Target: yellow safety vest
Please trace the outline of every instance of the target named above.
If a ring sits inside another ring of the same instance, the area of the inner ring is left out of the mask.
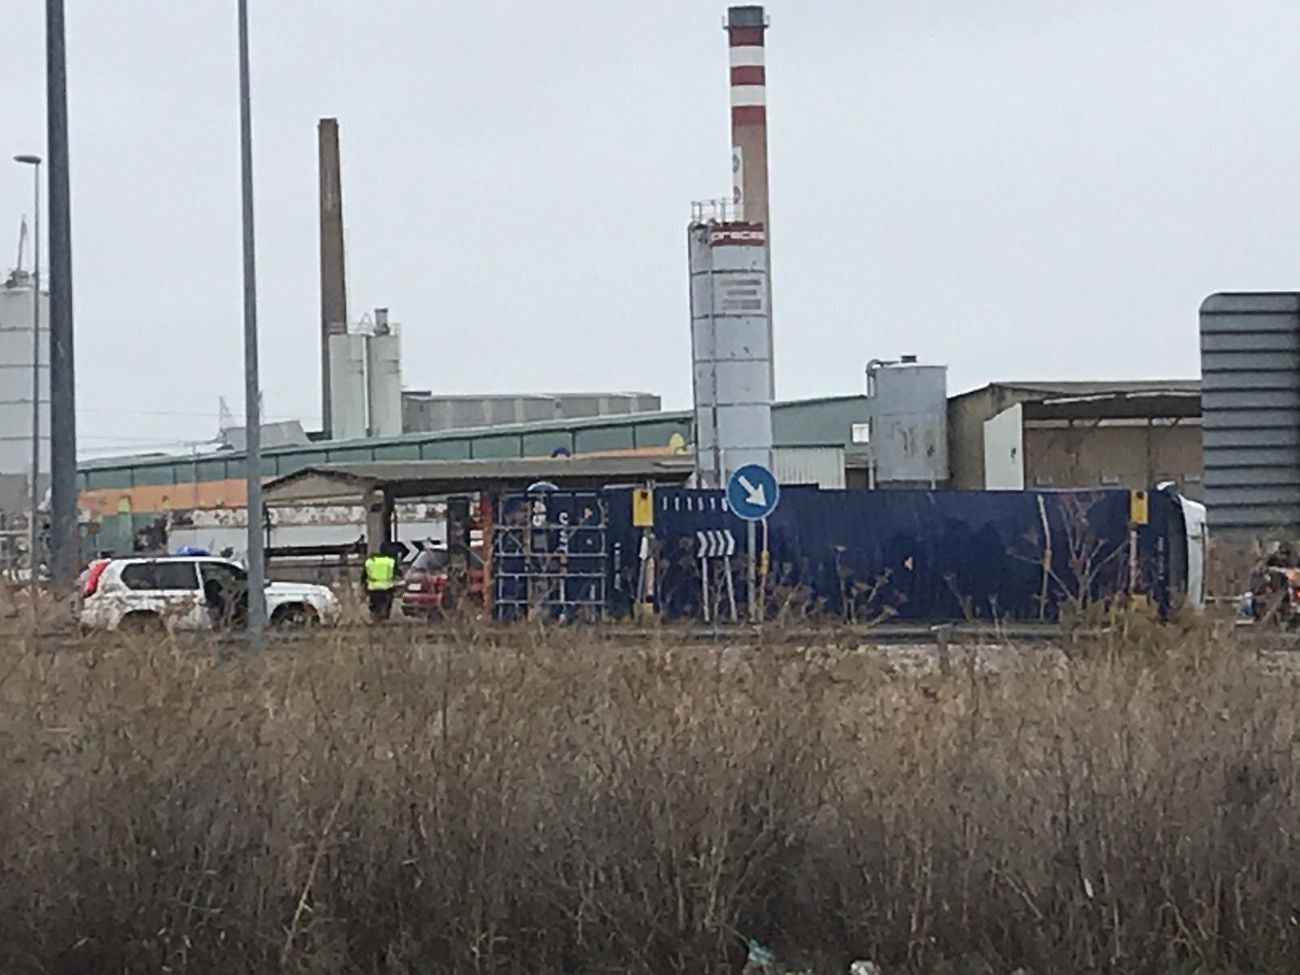
[[[397,562],[392,556],[379,554],[369,556],[365,563],[366,588],[371,591],[380,591],[393,589]]]

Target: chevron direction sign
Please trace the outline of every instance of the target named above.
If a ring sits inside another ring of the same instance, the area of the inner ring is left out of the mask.
[[[701,559],[729,557],[735,555],[736,543],[734,535],[730,530],[707,530],[696,532],[697,540],[697,557]]]
[[[414,561],[424,551],[446,550],[446,544],[430,540],[417,541],[395,541],[393,545],[402,547],[403,551],[401,562],[405,563]]]

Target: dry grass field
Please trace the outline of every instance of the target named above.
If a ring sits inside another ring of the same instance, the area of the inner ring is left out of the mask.
[[[1259,668],[1250,654],[1209,628],[1142,627],[1105,637],[994,677],[958,663],[949,674],[907,675],[854,651],[631,643],[574,629],[503,641],[490,630],[460,629],[436,647],[416,628],[318,636],[253,657],[213,643],[106,639],[34,650],[20,634],[0,639],[0,971],[7,973],[703,973],[739,971],[750,936],[795,970],[844,974],[853,959],[870,959],[889,973],[1293,973],[1300,955],[1300,692],[1292,678]]]

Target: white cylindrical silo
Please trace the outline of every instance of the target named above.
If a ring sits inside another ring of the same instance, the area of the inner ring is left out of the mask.
[[[27,511],[30,506],[30,475],[32,463],[33,379],[33,288],[30,275],[18,272],[0,287],[0,510],[11,512]],[[43,292],[40,297],[41,304],[40,401],[40,482],[46,485],[50,468],[49,443],[49,382],[48,295]]]
[[[701,487],[722,487],[735,469],[750,462],[772,467],[771,391],[773,382],[768,312],[765,236],[762,228],[751,223],[693,223],[689,229],[694,399],[695,404],[697,481]]]
[[[369,335],[352,332],[329,335],[331,409],[332,413],[330,428],[333,440],[361,439],[367,436],[370,424],[367,380]]]
[[[381,437],[399,436],[403,431],[402,412],[401,345],[399,333],[389,327],[385,313],[383,325],[384,331],[377,331],[369,340],[367,379],[369,403],[369,423],[371,435]]]

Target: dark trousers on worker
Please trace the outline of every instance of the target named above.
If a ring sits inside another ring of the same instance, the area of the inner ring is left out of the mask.
[[[393,598],[393,589],[374,589],[368,591],[369,608],[372,622],[381,622],[387,620],[391,613]]]

